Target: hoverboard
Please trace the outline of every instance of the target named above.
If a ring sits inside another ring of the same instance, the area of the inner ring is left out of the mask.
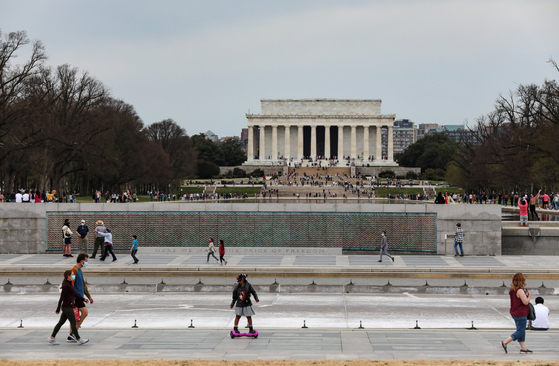
[[[230,336],[232,339],[238,337],[250,337],[257,338],[258,336],[258,331],[254,329],[254,333],[238,333],[233,330],[230,332]]]

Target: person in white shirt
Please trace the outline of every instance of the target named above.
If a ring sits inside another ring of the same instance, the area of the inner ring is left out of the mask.
[[[543,306],[544,300],[542,297],[537,297],[535,301],[537,303],[534,307],[536,318],[534,321],[530,321],[530,330],[538,330],[545,331],[549,329],[549,321],[548,317],[549,313],[549,309],[544,305]]]
[[[30,201],[30,196],[28,192],[26,191],[25,191],[22,196],[22,201],[25,203],[29,203]]]
[[[22,203],[22,194],[18,191],[15,195],[15,202],[18,203]]]

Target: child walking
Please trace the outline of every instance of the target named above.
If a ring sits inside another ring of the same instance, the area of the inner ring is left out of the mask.
[[[137,235],[132,235],[133,241],[132,240],[132,245],[130,251],[131,251],[131,255],[134,260],[133,264],[137,264],[139,261],[136,256],[135,256],[138,250],[138,244]]]
[[[220,258],[220,265],[227,265],[227,261],[224,258],[225,253],[224,242],[223,240],[220,240],[219,250]]]
[[[209,245],[207,249],[205,250],[209,253],[207,255],[207,259],[206,263],[210,262],[209,261],[210,255],[217,261],[215,262],[219,262],[218,258],[215,255],[215,248],[213,240],[213,238],[210,238],[209,241]]]

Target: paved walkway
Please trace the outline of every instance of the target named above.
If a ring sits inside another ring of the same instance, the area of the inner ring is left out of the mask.
[[[431,255],[399,255],[394,251],[395,259],[394,263],[385,256],[382,263],[377,262],[379,258],[377,253],[370,255],[241,255],[226,256],[229,265],[221,268],[241,267],[274,268],[274,267],[299,269],[304,268],[352,268],[393,269],[449,269],[453,268],[472,269],[500,269],[518,271],[535,269],[553,271],[558,270],[559,256],[468,256],[462,257]],[[142,255],[141,249],[137,255],[140,260],[139,265],[134,265],[131,256],[127,254],[117,254],[117,262],[112,262],[109,258],[104,262],[94,259],[90,259],[88,269],[101,268],[182,268],[201,269],[220,268],[219,263],[210,257],[210,263],[206,264],[206,255],[188,255],[158,254]],[[27,266],[31,267],[65,267],[75,264],[76,255],[72,258],[64,257],[60,254],[2,254],[0,258],[0,269],[19,268]]]
[[[80,346],[64,341],[58,346],[47,343],[50,330],[25,329],[0,329],[0,356],[6,359],[118,359],[215,360],[355,360],[361,359],[370,360],[437,360],[441,359],[464,360],[486,360],[519,361],[525,360],[558,361],[559,331],[537,332],[527,332],[526,346],[535,352],[530,355],[520,355],[518,343],[509,344],[509,354],[504,354],[498,342],[505,339],[513,330],[478,331],[474,330],[389,330],[385,331],[367,330],[296,329],[292,330],[262,330],[257,339],[247,338],[230,339],[228,329],[203,330],[193,329],[164,329],[88,330],[89,343]],[[66,329],[58,335],[58,340],[62,342],[66,333]]]

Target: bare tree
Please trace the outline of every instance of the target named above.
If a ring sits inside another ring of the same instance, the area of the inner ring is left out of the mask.
[[[28,115],[27,113],[30,106],[29,101],[25,99],[25,94],[26,82],[32,77],[39,74],[42,66],[47,57],[46,56],[43,44],[38,40],[31,42],[25,31],[12,32],[7,35],[3,35],[0,29],[0,152],[0,164],[7,156],[9,151],[14,147],[13,142],[17,145],[18,141],[12,134],[13,130],[25,122]],[[22,64],[13,63],[19,50],[31,43],[31,53],[28,59]],[[10,135],[13,139],[5,139]]]

